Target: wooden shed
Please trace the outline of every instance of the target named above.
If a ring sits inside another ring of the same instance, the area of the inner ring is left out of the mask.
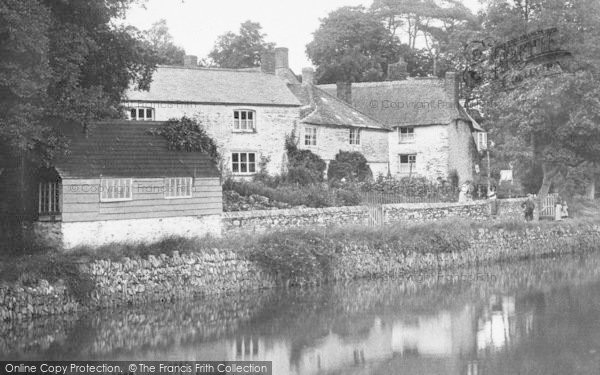
[[[198,152],[186,152],[169,149],[169,143],[161,136],[155,135],[151,132],[165,125],[160,122],[113,121],[93,124],[86,132],[77,129],[67,132],[71,142],[69,155],[56,161],[50,169],[41,173],[38,189],[38,219],[35,227],[38,234],[58,240],[67,248],[81,244],[98,245],[111,242],[146,241],[170,235],[199,236],[208,233],[220,233],[220,214],[222,210],[222,192],[219,172],[214,161],[206,154]]]

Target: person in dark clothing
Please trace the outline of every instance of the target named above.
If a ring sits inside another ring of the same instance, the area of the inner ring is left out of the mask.
[[[528,198],[524,203],[523,201],[522,205],[521,205],[524,210],[525,220],[529,221],[533,220],[533,213],[535,208],[535,204],[532,196],[529,193]]]

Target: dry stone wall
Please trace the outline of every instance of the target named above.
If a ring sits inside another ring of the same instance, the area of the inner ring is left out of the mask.
[[[37,286],[27,287],[12,285],[0,285],[0,321],[21,321],[34,317],[93,309],[163,301],[168,304],[178,299],[276,287],[275,278],[266,270],[233,251],[216,249],[207,253],[162,255],[158,257],[151,256],[141,259],[127,259],[117,262],[101,260],[81,265],[83,271],[90,275],[95,285],[91,297],[83,302],[71,295],[63,284],[52,285],[42,280]],[[442,269],[505,260],[513,260],[544,255],[554,255],[595,250],[600,242],[600,225],[582,225],[576,228],[569,225],[542,225],[520,230],[509,230],[490,228],[473,231],[469,239],[469,247],[460,252],[436,254],[423,254],[396,252],[392,255],[361,245],[347,247],[334,265],[335,279],[352,279],[366,277],[395,276],[421,272],[432,269]]]

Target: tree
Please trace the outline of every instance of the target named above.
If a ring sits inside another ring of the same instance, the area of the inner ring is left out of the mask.
[[[155,50],[158,55],[158,63],[166,65],[183,65],[185,53],[184,49],[174,44],[172,35],[170,33],[165,19],[161,19],[153,24],[150,29],[143,33],[150,43],[151,47]]]
[[[310,59],[317,67],[317,74],[321,83],[341,81],[351,82],[377,79],[382,81],[388,61],[397,61],[397,40],[382,23],[380,18],[374,13],[366,11],[364,7],[342,7],[332,12],[325,18],[321,20],[321,24],[314,34],[314,39],[306,46],[306,51]]]
[[[372,173],[370,168],[364,155],[359,152],[349,152],[340,150],[338,154],[336,154],[335,159],[329,163],[328,174],[328,180],[340,180],[344,178],[348,181],[363,181],[372,177]]]
[[[404,31],[408,37],[407,45],[411,51],[417,51],[416,44],[419,36],[425,45],[424,51],[428,52],[431,63],[431,68],[428,73],[433,73],[441,76],[449,69],[456,69],[460,66],[459,54],[461,45],[474,36],[481,27],[481,21],[466,7],[461,2],[454,0],[435,1],[431,0],[375,0],[371,8],[377,15],[383,19],[388,28],[394,35],[398,35],[398,30]]]
[[[596,42],[600,33],[596,26],[600,11],[600,4],[594,1],[566,2],[555,0],[527,0],[517,1],[512,5],[492,0],[487,10],[485,33],[497,40],[507,40],[519,36],[521,32],[529,32],[552,26],[559,27],[560,41],[572,54],[576,70],[552,77],[536,77],[525,79],[520,85],[507,87],[498,82],[489,82],[483,91],[485,120],[490,124],[492,136],[498,145],[497,150],[498,157],[513,161],[518,171],[531,170],[531,166],[541,168],[542,182],[539,191],[540,195],[547,194],[553,186],[557,190],[568,189],[569,182],[576,178],[588,186],[588,193],[592,196],[598,161],[600,157],[600,148],[596,146],[600,140],[600,92],[597,71],[600,61],[599,47]],[[518,69],[506,72],[509,79],[520,73]]]
[[[1,192],[3,216],[12,213],[10,219],[20,223],[26,219],[27,179],[38,166],[48,165],[53,157],[66,150],[67,144],[60,136],[58,129],[62,124],[73,122],[83,127],[88,126],[93,120],[120,116],[119,108],[123,93],[130,84],[147,89],[156,64],[156,55],[135,28],[114,26],[110,21],[124,15],[124,10],[135,0],[108,0],[100,2],[95,0],[1,0],[0,5],[0,148],[4,165],[3,181],[11,181],[10,189]]]
[[[275,44],[265,42],[266,34],[262,34],[262,26],[258,23],[249,20],[241,24],[239,34],[236,34],[231,31],[219,36],[212,51],[207,56],[213,61],[216,66],[223,68],[247,68],[260,66],[261,56],[264,52],[273,48]]]

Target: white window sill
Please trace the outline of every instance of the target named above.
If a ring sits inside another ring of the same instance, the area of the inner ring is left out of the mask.
[[[62,214],[58,213],[58,214],[51,215],[45,214],[39,214],[37,221],[42,222],[53,222],[62,221]]]
[[[101,197],[100,202],[101,203],[105,203],[122,202],[131,201],[134,199],[130,198],[114,199],[102,199]]]

